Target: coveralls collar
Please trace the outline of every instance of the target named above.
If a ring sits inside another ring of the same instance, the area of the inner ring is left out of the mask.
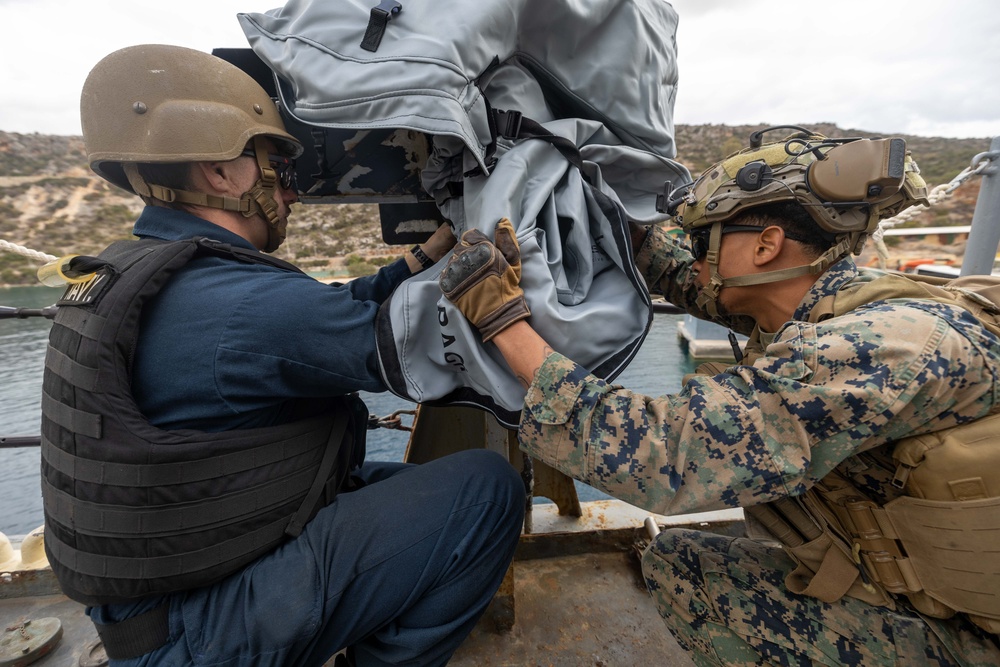
[[[224,228],[184,211],[156,206],[146,206],[134,224],[132,234],[144,238],[153,238],[171,241],[183,240],[195,237],[204,237],[231,245],[255,250],[256,248],[246,239]]]

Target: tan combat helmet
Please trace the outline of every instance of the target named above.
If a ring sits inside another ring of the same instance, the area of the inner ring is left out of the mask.
[[[717,315],[716,302],[722,287],[753,285],[779,281],[807,274],[820,274],[846,253],[860,254],[868,235],[875,230],[879,221],[915,204],[927,204],[927,188],[902,139],[829,138],[797,126],[781,126],[752,132],[749,146],[704,171],[693,184],[672,195],[667,209],[687,234],[708,233],[706,261],[711,271],[710,282],[699,295],[698,303],[712,315]],[[835,236],[835,244],[811,264],[753,275],[723,278],[718,273],[719,251],[723,226],[729,221],[757,206],[785,201],[799,203],[821,229]],[[799,131],[778,142],[762,144],[764,133],[775,129],[795,129]]]
[[[275,250],[284,238],[286,221],[278,219],[274,194],[279,180],[267,156],[266,139],[271,139],[285,158],[297,158],[303,151],[301,143],[286,131],[275,103],[254,79],[232,64],[206,53],[177,46],[159,45],[139,45],[118,50],[105,57],[90,72],[81,94],[81,118],[86,151],[92,170],[110,182],[141,197],[147,202],[177,202],[237,211],[248,217],[261,213],[269,223],[268,252]],[[239,157],[251,142],[262,175],[253,188],[239,198],[213,196],[146,183],[136,164],[229,161]]]

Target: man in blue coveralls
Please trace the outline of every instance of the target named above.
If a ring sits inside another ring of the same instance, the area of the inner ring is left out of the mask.
[[[146,45],[115,51],[94,67],[84,87],[80,106],[90,167],[110,183],[140,195],[147,205],[133,227],[138,240],[121,242],[104,252],[88,289],[68,289],[52,334],[43,418],[43,486],[49,558],[66,594],[87,605],[114,665],[321,665],[344,646],[355,665],[443,665],[471,630],[498,588],[513,555],[523,518],[524,488],[505,459],[487,450],[466,451],[422,465],[363,462],[366,411],[352,391],[385,391],[376,360],[375,319],[380,304],[404,279],[444,256],[455,242],[447,224],[404,258],[346,286],[322,284],[268,255],[283,241],[290,206],[296,199],[292,167],[303,146],[285,130],[272,98],[244,72],[214,56],[178,47]]]

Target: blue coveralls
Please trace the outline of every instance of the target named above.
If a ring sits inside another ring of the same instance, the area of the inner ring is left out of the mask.
[[[520,478],[502,457],[484,450],[470,450],[418,466],[399,463],[365,463],[357,473],[368,485],[340,496],[318,513],[297,538],[215,585],[168,595],[170,636],[166,645],[137,659],[112,662],[117,665],[320,665],[341,647],[353,645],[357,665],[443,665],[471,630],[500,583],[514,552],[523,519],[524,491]],[[300,417],[302,399],[330,397],[354,391],[385,391],[377,366],[374,321],[380,303],[410,274],[403,259],[344,286],[327,286],[299,273],[205,256],[186,265],[144,309],[133,373],[133,393],[144,414],[159,428],[219,431],[272,425]],[[195,216],[165,208],[147,207],[135,223],[136,236],[175,240],[201,236],[252,249],[246,240]],[[116,623],[156,607],[164,598],[158,597],[88,609],[97,623]]]

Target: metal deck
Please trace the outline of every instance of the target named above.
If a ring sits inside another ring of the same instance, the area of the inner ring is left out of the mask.
[[[643,584],[638,557],[649,536],[643,524],[649,514],[615,499],[580,503],[581,517],[561,515],[556,504],[540,504],[533,506],[533,532],[522,536],[511,571],[484,617],[449,663],[457,667],[547,666],[564,667],[583,665],[607,667],[654,664],[666,667],[689,667],[693,663],[671,638]],[[80,605],[61,595],[50,569],[0,574],[0,629],[14,626],[25,619],[56,617],[62,622],[63,636],[52,652],[31,664],[41,667],[76,667],[90,660],[96,632]],[[728,534],[740,534],[744,528],[740,509],[673,517],[653,516],[658,526],[683,525]]]

